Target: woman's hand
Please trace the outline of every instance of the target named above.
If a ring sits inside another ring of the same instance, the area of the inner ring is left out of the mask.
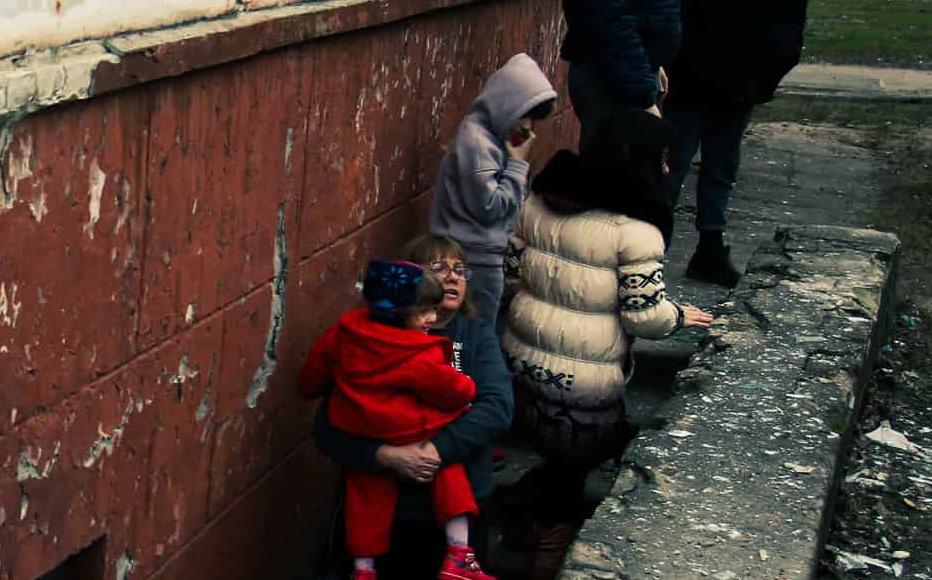
[[[382,466],[393,471],[402,478],[421,483],[427,483],[431,481],[441,465],[441,460],[435,446],[429,441],[400,446],[383,445],[376,451],[376,461]]]
[[[714,319],[713,315],[690,305],[682,305],[683,315],[683,328],[694,327],[699,327],[708,328]]]
[[[657,98],[657,103],[662,103],[666,97],[668,93],[669,87],[669,80],[667,74],[662,66],[658,70],[658,85],[659,83]]]

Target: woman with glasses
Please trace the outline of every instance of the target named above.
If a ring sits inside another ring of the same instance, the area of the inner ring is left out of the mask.
[[[333,428],[327,421],[326,402],[319,409],[315,424],[316,445],[326,454],[346,467],[374,472],[388,470],[395,472],[404,482],[400,485],[391,543],[391,552],[376,563],[380,580],[399,578],[414,580],[434,578],[445,551],[445,536],[433,520],[428,485],[442,464],[463,463],[481,513],[471,533],[480,561],[485,561],[485,534],[482,518],[492,491],[492,468],[491,445],[510,428],[514,408],[510,375],[505,365],[497,338],[488,323],[473,317],[466,284],[472,273],[465,263],[465,253],[456,241],[444,236],[424,235],[413,240],[406,246],[402,258],[422,265],[439,278],[443,288],[443,300],[438,309],[437,322],[432,333],[447,337],[453,342],[455,367],[476,382],[476,395],[467,412],[445,427],[432,439],[411,445],[393,446],[383,442],[352,437]]]

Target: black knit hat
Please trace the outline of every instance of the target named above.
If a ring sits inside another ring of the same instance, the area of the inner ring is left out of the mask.
[[[424,269],[420,266],[410,262],[398,260],[373,260],[368,264],[363,285],[363,296],[370,310],[371,319],[393,326],[404,326],[404,318],[409,309],[418,303],[420,285],[424,275]]]
[[[595,134],[581,147],[580,155],[583,166],[591,168],[610,168],[617,169],[619,164],[629,160],[623,156],[623,151],[633,149],[642,152],[656,151],[658,156],[663,149],[673,144],[676,136],[676,129],[670,122],[645,111],[628,109],[616,111],[597,128]]]

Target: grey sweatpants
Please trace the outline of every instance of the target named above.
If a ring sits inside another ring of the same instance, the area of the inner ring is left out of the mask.
[[[504,272],[501,264],[495,265],[468,264],[473,273],[468,283],[468,290],[467,294],[478,312],[479,318],[486,320],[495,330],[497,318],[504,289]]]

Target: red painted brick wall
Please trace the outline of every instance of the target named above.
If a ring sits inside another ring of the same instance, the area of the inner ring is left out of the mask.
[[[337,482],[335,470],[315,449],[310,435],[312,406],[295,396],[294,378],[310,342],[357,300],[353,285],[364,260],[387,253],[424,228],[429,194],[443,147],[486,76],[521,49],[534,55],[562,88],[566,69],[556,59],[561,30],[559,0],[497,0],[432,12],[396,23],[325,38],[36,113],[15,124],[0,168],[11,203],[0,204],[0,579],[36,578],[102,536],[106,536],[106,578],[285,578],[315,560]],[[573,141],[576,127],[564,97],[555,116],[540,128],[538,159]]]

